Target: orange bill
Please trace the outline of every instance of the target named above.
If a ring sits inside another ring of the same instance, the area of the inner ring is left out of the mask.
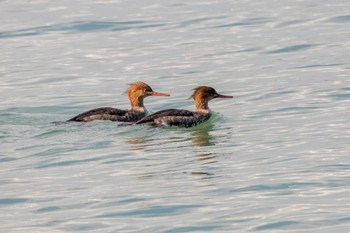
[[[171,95],[167,93],[163,93],[155,92],[154,91],[150,93],[150,96],[169,96]]]
[[[214,97],[215,98],[233,98],[233,96],[223,95],[219,94]]]

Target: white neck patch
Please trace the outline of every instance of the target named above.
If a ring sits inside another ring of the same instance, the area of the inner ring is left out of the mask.
[[[207,114],[212,112],[210,108],[206,109],[198,109],[195,111],[203,113],[207,113]]]
[[[132,107],[132,110],[135,111],[139,112],[143,112],[147,114],[147,109],[144,107]]]

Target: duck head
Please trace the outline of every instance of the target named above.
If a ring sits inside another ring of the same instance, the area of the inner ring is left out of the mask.
[[[148,97],[149,96],[170,96],[170,94],[165,93],[161,93],[153,91],[151,87],[145,83],[143,82],[137,82],[130,84],[130,85],[126,92],[129,98],[132,109],[135,110],[140,111],[145,110],[143,102],[144,98]]]
[[[233,96],[226,95],[222,95],[216,92],[217,91],[213,88],[208,86],[199,86],[195,88],[193,93],[191,97],[189,98],[193,98],[195,102],[196,110],[197,111],[202,111],[206,112],[210,111],[209,107],[208,106],[208,102],[213,99],[218,98],[233,98]]]

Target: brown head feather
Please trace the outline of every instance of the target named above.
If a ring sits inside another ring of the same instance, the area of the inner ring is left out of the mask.
[[[125,91],[125,95],[126,93],[129,97],[132,92],[140,91],[144,91],[151,92],[153,91],[151,87],[145,83],[140,81],[139,81],[129,84],[129,88]]]
[[[213,96],[217,95],[217,93],[214,88],[207,86],[199,86],[193,89],[194,91],[192,95],[188,98],[192,98],[194,99],[198,98],[210,100],[211,98],[211,96]]]
[[[207,110],[209,109],[208,104],[209,101],[215,98],[234,98],[231,96],[227,96],[218,94],[212,87],[204,86],[199,86],[195,88],[193,93],[190,98],[193,98],[195,102],[196,110],[198,111]]]

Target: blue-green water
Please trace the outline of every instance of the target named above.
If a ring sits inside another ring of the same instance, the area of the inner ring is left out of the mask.
[[[0,49],[1,53],[0,66],[0,232],[208,232],[349,232],[350,226],[350,83],[349,78],[350,62],[350,22],[349,7],[346,1],[193,1],[48,1],[44,0],[22,1],[0,1]],[[194,109],[192,101],[188,100],[193,88],[199,85],[213,86],[220,94],[235,95],[234,99],[214,100],[209,104],[215,114],[208,122],[192,129],[166,128],[152,128],[144,126],[118,127],[115,122],[97,122],[56,125],[50,122],[65,120],[83,111],[102,106],[128,108],[129,104],[124,92],[128,83],[139,80],[146,82],[156,91],[172,93],[170,97],[150,97],[145,100],[148,110],[155,111],[167,108]]]

